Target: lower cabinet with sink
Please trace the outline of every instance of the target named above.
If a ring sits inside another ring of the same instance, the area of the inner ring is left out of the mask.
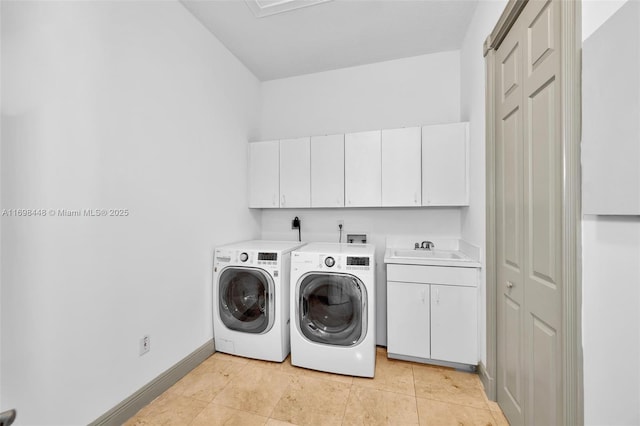
[[[387,265],[387,350],[389,358],[394,358],[452,366],[459,368],[475,369],[479,360],[478,344],[477,293],[479,270],[473,262],[466,262],[465,267],[391,263],[385,258]],[[390,262],[402,262],[401,258]]]

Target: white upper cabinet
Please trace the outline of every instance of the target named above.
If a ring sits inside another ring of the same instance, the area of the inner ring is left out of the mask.
[[[248,143],[249,159],[248,171],[249,189],[249,208],[274,208],[279,206],[279,141],[265,141],[263,142]]]
[[[421,206],[421,127],[412,127],[389,130],[382,130],[382,206]]]
[[[311,207],[344,207],[344,134],[339,135],[317,136],[311,138]]]
[[[249,143],[249,207],[254,208],[310,208],[361,207],[468,206],[468,122],[440,125],[349,133],[344,135],[318,136]]]
[[[310,166],[310,137],[291,139],[280,140],[280,207],[285,208],[293,208],[310,207],[311,203],[310,190],[311,186],[310,181],[311,177]]]
[[[468,123],[455,123],[442,125],[426,126],[422,128],[422,206],[457,206],[468,205]]]
[[[381,206],[381,131],[362,132],[345,134],[345,207],[364,207]]]

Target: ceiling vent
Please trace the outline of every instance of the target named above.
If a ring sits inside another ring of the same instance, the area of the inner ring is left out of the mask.
[[[319,4],[327,2],[332,0],[244,0],[254,14],[258,18],[269,16],[286,12],[305,7],[313,6]]]

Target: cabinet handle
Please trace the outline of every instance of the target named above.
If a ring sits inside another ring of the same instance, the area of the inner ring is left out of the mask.
[[[509,289],[513,288],[514,284],[511,282],[507,282],[507,285],[506,285],[508,289]]]
[[[272,205],[275,206],[276,206],[276,196],[277,195],[273,194],[272,199]]]
[[[426,291],[424,290],[422,291],[421,292],[421,300],[423,304],[425,303]]]
[[[417,197],[417,193],[414,192],[414,203],[417,204],[418,202]]]
[[[437,287],[436,292],[436,304],[439,304],[440,302],[439,294],[439,290]]]
[[[282,196],[282,206],[285,206],[286,205],[286,201],[284,193]]]

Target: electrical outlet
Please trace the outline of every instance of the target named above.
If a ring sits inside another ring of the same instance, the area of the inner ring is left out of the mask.
[[[150,351],[150,336],[148,335],[144,335],[140,340],[139,355],[141,356]]]

